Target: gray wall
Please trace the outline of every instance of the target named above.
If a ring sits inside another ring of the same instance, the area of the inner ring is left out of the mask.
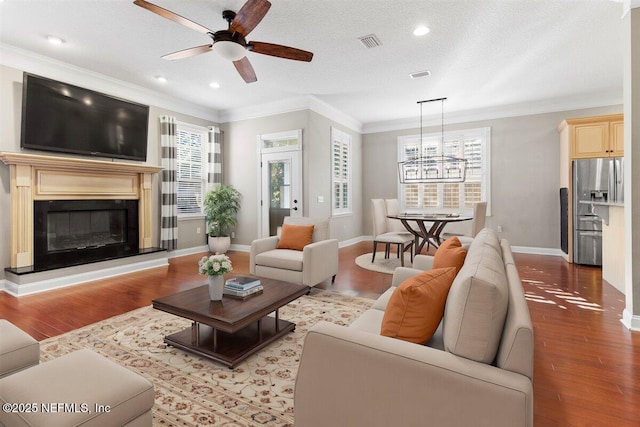
[[[242,202],[235,239],[231,243],[238,245],[249,245],[258,235],[258,177],[259,165],[257,135],[301,129],[303,134],[303,215],[313,217],[331,217],[330,168],[330,128],[334,126],[352,136],[353,164],[354,211],[352,215],[331,218],[331,233],[333,237],[343,241],[362,235],[361,195],[362,181],[362,139],[361,135],[311,110],[302,110],[265,117],[227,123],[222,126],[224,133],[223,157],[224,179],[225,184],[232,185],[242,194]],[[319,195],[324,198],[323,204],[317,201]]]
[[[560,245],[559,174],[560,170],[559,159],[560,148],[557,127],[565,118],[581,117],[622,112],[622,106],[605,107],[567,111],[473,122],[445,125],[445,131],[486,127],[491,127],[491,193],[492,215],[487,218],[486,226],[494,228],[500,224],[503,228],[502,237],[508,239],[512,245],[536,248],[558,249]],[[363,138],[363,201],[364,211],[363,226],[366,234],[371,235],[372,224],[369,206],[372,198],[397,198],[397,136],[419,134],[419,128],[399,131],[365,134]],[[440,126],[423,129],[425,133],[440,132]]]
[[[13,68],[0,65],[0,151],[7,152],[20,152],[20,137],[23,71]],[[4,268],[10,267],[10,220],[9,215],[10,209],[10,168],[0,162],[0,279],[4,278]],[[166,109],[151,106],[149,114],[148,152],[146,164],[155,165],[161,165],[159,150],[159,116],[166,114],[175,116],[178,120],[202,126],[215,126],[213,122]],[[204,224],[204,218],[189,220],[179,221],[179,238],[178,245],[179,249],[205,245]],[[153,185],[154,191],[153,195],[154,245],[159,245],[159,201],[160,187],[159,176],[155,175]],[[54,153],[37,152],[37,154],[64,156],[64,154]],[[196,233],[197,227],[201,227],[202,235]]]

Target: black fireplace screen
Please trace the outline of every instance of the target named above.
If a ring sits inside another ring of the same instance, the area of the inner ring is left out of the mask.
[[[90,247],[99,247],[126,242],[126,209],[118,210],[78,211],[56,212],[47,214],[47,252],[54,252],[62,250],[83,249]]]
[[[36,269],[55,268],[115,258],[138,251],[138,200],[64,200],[62,201],[36,201],[34,207],[34,262]]]

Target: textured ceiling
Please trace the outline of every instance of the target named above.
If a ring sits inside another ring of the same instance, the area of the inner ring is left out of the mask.
[[[248,53],[259,81],[246,85],[230,63],[212,53],[175,61],[161,60],[161,55],[210,42],[208,37],[135,6],[131,0],[6,0],[0,4],[0,44],[35,53],[191,102],[226,114],[267,103],[311,95],[365,125],[416,117],[419,111],[415,101],[447,96],[446,112],[510,109],[514,105],[539,105],[550,110],[622,103],[622,4],[606,0],[472,0],[468,1],[346,0],[272,0],[271,10],[247,39],[287,45],[314,52],[313,62],[305,63]],[[156,3],[216,31],[227,27],[220,15],[224,9],[239,10],[244,0],[151,0]],[[357,38],[374,33],[383,45],[367,50]],[[411,31],[421,23],[432,30],[424,37],[414,37]],[[44,37],[53,34],[67,41],[61,46],[51,46]],[[408,73],[430,69],[432,76],[412,80]],[[153,77],[163,75],[169,80],[162,86]],[[208,87],[213,80],[222,85],[218,90]]]

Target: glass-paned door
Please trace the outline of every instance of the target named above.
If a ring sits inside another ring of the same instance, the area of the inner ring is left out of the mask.
[[[278,235],[285,216],[302,216],[303,210],[302,200],[301,141],[301,132],[270,135],[264,135],[260,137],[261,151],[260,192],[260,214],[259,233],[261,237]]]

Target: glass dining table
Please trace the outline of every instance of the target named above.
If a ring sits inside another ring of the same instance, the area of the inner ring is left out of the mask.
[[[442,244],[441,234],[447,224],[453,222],[459,222],[472,220],[472,216],[467,216],[456,214],[435,214],[403,213],[405,214],[388,215],[387,218],[400,220],[404,227],[415,236],[415,254],[420,254],[425,244],[427,244],[427,251],[430,244],[437,248]],[[415,223],[417,227],[411,225],[412,223]]]

